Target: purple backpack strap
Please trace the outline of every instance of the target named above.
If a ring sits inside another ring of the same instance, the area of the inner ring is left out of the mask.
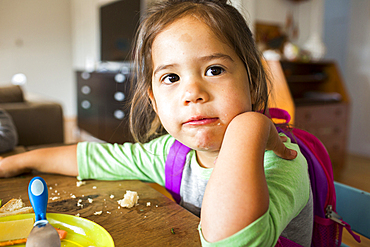
[[[192,149],[175,140],[174,144],[171,146],[165,165],[165,187],[171,194],[175,201],[179,203],[181,199],[180,194],[180,189],[183,170],[188,152]]]

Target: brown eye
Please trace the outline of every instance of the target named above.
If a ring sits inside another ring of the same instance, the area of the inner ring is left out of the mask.
[[[163,79],[162,81],[166,84],[171,84],[176,82],[179,81],[180,77],[178,75],[174,74],[168,74],[170,75],[166,75]]]
[[[211,66],[213,67],[208,68],[206,72],[206,76],[216,76],[222,74],[224,71],[224,69],[218,66]]]

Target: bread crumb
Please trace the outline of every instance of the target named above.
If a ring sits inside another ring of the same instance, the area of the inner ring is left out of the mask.
[[[78,213],[74,216],[79,217],[80,217],[80,213]]]
[[[83,204],[81,204],[82,200],[83,199],[79,199],[77,203],[77,206],[83,208]]]
[[[76,198],[76,196],[72,194],[71,193],[71,198]]]
[[[93,199],[92,198],[88,198],[88,202],[91,203],[93,202]]]
[[[79,187],[86,184],[86,182],[84,181],[77,181],[76,184],[77,187]]]
[[[136,205],[137,205],[139,197],[137,193],[138,192],[132,191],[127,190],[125,196],[124,194],[124,198],[121,200],[117,201],[120,206],[122,207],[131,208]]]
[[[101,215],[102,213],[102,211],[98,211],[94,212],[94,215]]]
[[[109,211],[107,211],[107,214],[111,214],[111,212]]]
[[[148,201],[146,204],[147,207],[150,207],[151,205],[150,201],[149,203]]]
[[[51,197],[50,199],[54,201],[54,200],[59,199],[61,198],[59,197]]]
[[[93,186],[92,189],[97,189],[97,187],[95,186]]]
[[[113,199],[114,197],[114,195],[110,195],[110,198]]]

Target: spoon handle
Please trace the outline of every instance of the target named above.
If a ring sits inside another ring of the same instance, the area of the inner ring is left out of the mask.
[[[43,178],[39,177],[34,177],[30,182],[29,184],[28,191],[30,201],[32,206],[35,213],[35,226],[38,221],[46,221],[46,212],[48,200],[48,191],[46,183]]]

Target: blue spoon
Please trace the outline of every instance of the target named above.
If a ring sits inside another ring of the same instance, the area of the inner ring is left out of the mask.
[[[29,235],[26,243],[26,247],[60,247],[61,243],[59,235],[54,227],[50,225],[46,218],[46,212],[48,200],[48,193],[47,186],[44,180],[40,177],[35,177],[29,182],[28,192],[30,201],[32,206],[35,213],[35,221],[34,226]]]

